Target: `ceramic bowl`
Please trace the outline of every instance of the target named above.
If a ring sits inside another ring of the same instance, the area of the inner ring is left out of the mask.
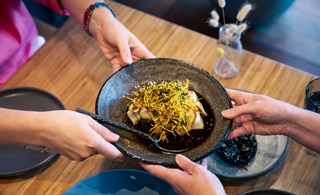
[[[172,81],[179,81],[184,82],[187,78],[189,81],[189,88],[194,91],[205,100],[211,110],[214,121],[212,126],[211,133],[203,143],[182,153],[193,161],[197,161],[211,154],[217,146],[221,145],[228,135],[232,124],[232,120],[224,119],[220,112],[232,106],[230,99],[224,87],[216,78],[203,69],[191,63],[175,59],[161,58],[149,59],[139,61],[121,69],[107,79],[101,88],[96,101],[96,114],[101,116],[110,118],[119,122],[125,122],[127,119],[126,113],[128,109],[129,100],[123,96],[127,96],[143,85],[151,82]],[[111,130],[119,134],[121,138],[114,144],[118,149],[125,154],[133,158],[146,163],[166,165],[176,165],[174,157],[176,153],[165,153],[154,149],[152,142],[145,142],[130,133],[114,127],[105,125]]]
[[[173,195],[177,195],[173,188],[165,181],[152,175],[147,172],[138,170],[128,169],[118,169],[114,170],[110,170],[102,172],[84,179],[71,187],[66,191],[63,195],[101,195],[109,194],[116,195],[143,195],[158,194]]]

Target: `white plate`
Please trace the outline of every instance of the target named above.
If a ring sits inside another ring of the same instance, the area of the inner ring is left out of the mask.
[[[289,142],[289,138],[285,136],[280,135],[276,135],[264,136],[256,135],[257,142],[258,144],[257,148],[257,152],[252,162],[244,169],[233,166],[226,163],[219,157],[213,152],[208,158],[208,170],[215,174],[223,180],[231,180],[246,179],[256,177],[266,173],[269,171],[281,162],[286,154]]]

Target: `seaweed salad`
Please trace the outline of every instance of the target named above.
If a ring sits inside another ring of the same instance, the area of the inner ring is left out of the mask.
[[[245,168],[245,166],[249,165],[256,153],[257,149],[257,142],[256,138],[254,134],[246,134],[248,135],[243,135],[236,138],[230,140],[226,140],[220,147],[216,149],[215,153],[225,162],[228,164],[238,167],[243,168]]]

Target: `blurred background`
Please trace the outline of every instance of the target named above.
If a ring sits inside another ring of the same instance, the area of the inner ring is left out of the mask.
[[[248,2],[252,3],[255,8],[248,16],[248,20],[250,27],[242,36],[242,41],[244,49],[261,55],[288,65],[301,70],[320,76],[320,12],[317,10],[320,6],[320,0],[235,0],[228,0],[226,4],[225,10],[227,22],[235,22],[235,16],[243,3]],[[114,0],[120,3],[137,9],[193,30],[211,37],[218,38],[218,29],[207,26],[207,20],[210,16],[210,11],[214,9],[221,11],[215,0],[118,0]],[[48,39],[55,31],[65,21],[67,17],[61,16],[47,8],[30,0],[23,0],[33,15],[38,25],[39,33]]]

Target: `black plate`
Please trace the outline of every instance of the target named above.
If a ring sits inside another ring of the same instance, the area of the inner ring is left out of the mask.
[[[214,119],[214,123],[212,128],[212,132],[205,142],[200,145],[182,153],[193,161],[197,161],[211,154],[217,145],[220,145],[223,140],[225,140],[231,128],[232,120],[223,119],[220,111],[230,108],[232,105],[229,97],[225,89],[220,82],[206,71],[191,63],[179,60],[163,58],[156,58],[137,62],[123,68],[111,76],[103,85],[98,95],[96,103],[96,113],[101,116],[110,118],[119,122],[124,122],[126,119],[126,114],[128,107],[129,100],[124,97],[140,86],[150,82],[159,82],[164,80],[169,81],[178,81],[183,82],[188,78],[190,82],[189,87],[205,100],[211,108]],[[143,162],[155,164],[170,165],[176,165],[174,158],[176,154],[165,154],[159,151],[153,150],[151,146],[142,142],[136,137],[129,133],[113,127],[106,126],[117,133],[121,136],[119,141],[114,144],[125,154],[133,158]]]
[[[33,171],[46,165],[54,159],[58,154],[50,149],[46,152],[43,152],[42,148],[38,146],[14,145],[0,145],[0,177],[12,177],[21,175]],[[13,88],[0,91],[0,107],[20,110],[35,111],[63,110],[65,107],[59,99],[53,95],[47,92],[40,89],[29,87],[19,87],[17,88]]]

